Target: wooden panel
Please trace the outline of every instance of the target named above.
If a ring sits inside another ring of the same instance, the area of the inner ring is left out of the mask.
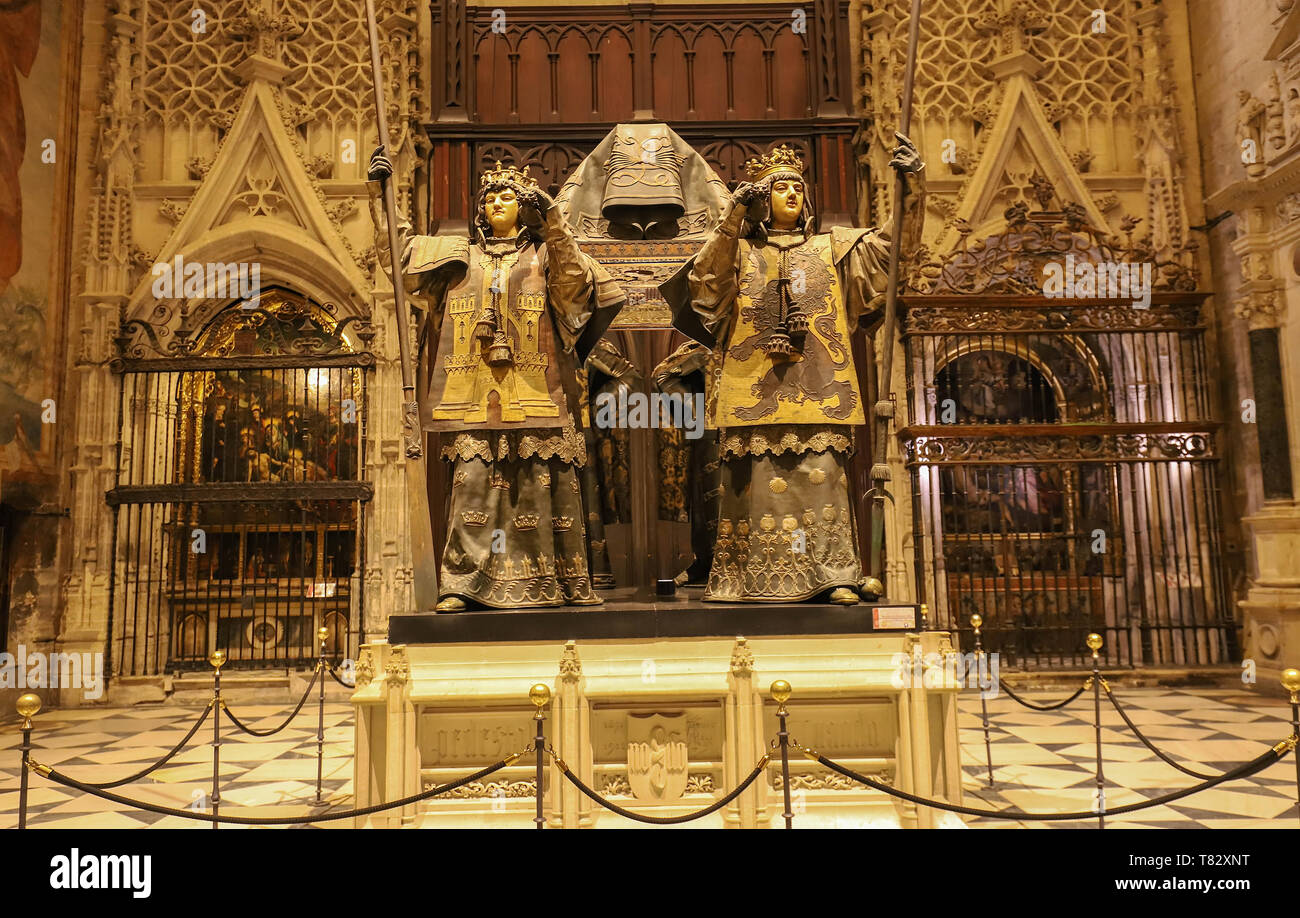
[[[552,94],[551,69],[548,56],[549,49],[546,39],[535,30],[529,29],[518,43],[517,119],[526,123],[550,122],[554,120],[551,106]]]
[[[568,29],[557,45],[558,58],[555,63],[556,83],[553,89],[560,122],[569,123],[599,120],[599,112],[595,110],[593,95],[592,46],[584,35],[575,28]]]
[[[731,109],[729,117],[743,119],[761,119],[767,116],[767,88],[764,57],[765,43],[757,29],[745,28],[738,33],[733,46],[734,50],[731,64],[733,85]]]
[[[675,28],[663,29],[656,37],[653,46],[653,102],[655,117],[669,122],[685,120],[687,116],[687,78],[684,64],[686,48],[685,40]]]
[[[614,123],[629,121],[634,117],[633,94],[634,64],[631,44],[625,34],[618,30],[611,29],[605,32],[598,46],[598,90],[599,116],[596,120]]]
[[[808,69],[803,38],[789,30],[784,30],[777,35],[774,45],[773,77],[776,117],[792,119],[810,117],[812,113],[808,83]]]

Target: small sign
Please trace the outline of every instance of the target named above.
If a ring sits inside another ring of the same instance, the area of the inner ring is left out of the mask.
[[[914,606],[898,606],[896,607],[873,607],[872,611],[874,628],[879,630],[898,629],[914,629],[918,626],[916,620],[917,612]]]

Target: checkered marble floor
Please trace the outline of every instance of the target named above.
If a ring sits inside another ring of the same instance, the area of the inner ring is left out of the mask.
[[[353,713],[350,704],[326,702],[322,790],[326,805],[315,807],[317,708],[309,703],[290,726],[272,736],[260,739],[243,734],[223,719],[221,755],[221,811],[231,815],[293,817],[348,807],[352,802]],[[77,779],[101,783],[127,776],[158,760],[183,737],[203,709],[176,705],[145,705],[127,708],[82,708],[42,712],[36,719],[32,757]],[[149,827],[212,829],[210,823],[129,808],[60,786],[33,774],[29,783],[28,820],[29,828],[116,828]],[[188,746],[165,765],[138,782],[111,789],[113,793],[175,809],[199,808],[206,813],[212,778],[211,720],[205,722]],[[15,722],[0,727],[0,829],[16,827],[21,734]],[[282,724],[293,705],[231,703],[231,709],[250,729],[267,730]],[[317,824],[332,829],[351,825],[350,819]]]
[[[1004,694],[988,701],[994,785],[990,788],[978,693],[963,693],[959,716],[966,806],[991,809],[1014,808],[1029,812],[1075,812],[1092,810],[1095,790],[1095,736],[1093,699],[1089,691],[1061,710],[1044,713],[1027,709]],[[1282,699],[1225,689],[1131,689],[1112,683],[1115,695],[1137,728],[1161,751],[1184,766],[1203,773],[1219,773],[1250,760],[1290,734],[1290,707]],[[1289,756],[1251,778],[1229,782],[1168,804],[1105,819],[1107,828],[1298,828],[1295,761]],[[1101,701],[1102,747],[1106,805],[1111,808],[1154,798],[1200,783],[1157,758],[1133,736],[1104,695]],[[968,818],[971,828],[1098,828],[1096,819],[1058,822]],[[1069,692],[1017,691],[1025,699],[1044,705],[1067,697]]]
[[[966,805],[979,808],[1013,807],[1033,812],[1090,810],[1094,786],[1094,738],[1090,695],[1054,713],[1028,710],[1004,695],[988,701],[994,786],[989,789],[978,695],[967,691],[961,701],[960,723]],[[292,726],[270,738],[250,738],[225,725],[222,750],[222,810],[233,815],[296,816],[352,805],[353,714],[347,703],[326,703],[324,807],[314,807],[316,760],[315,709],[309,705]],[[1197,771],[1217,772],[1249,760],[1289,733],[1289,707],[1282,701],[1239,691],[1187,689],[1128,689],[1116,685],[1116,694],[1136,725],[1167,754]],[[38,715],[34,757],[77,778],[104,783],[137,771],[159,758],[183,736],[200,712],[198,707],[150,706],[56,710]],[[1228,783],[1168,805],[1107,819],[1107,827],[1296,828],[1295,766],[1289,757],[1251,779]],[[1157,759],[1132,736],[1103,697],[1102,732],[1107,805],[1112,807],[1159,796],[1197,782]],[[156,827],[209,829],[207,823],[124,808],[32,776],[29,793],[30,828]],[[210,724],[204,724],[188,748],[140,782],[114,789],[116,793],[174,808],[205,804],[211,781]],[[20,733],[15,722],[0,726],[0,828],[16,827]],[[248,727],[264,730],[281,723],[291,705],[231,704]],[[1096,828],[1096,821],[1049,822],[972,818],[966,821],[973,828]],[[1039,704],[1065,697],[1066,692],[1022,692]],[[329,828],[348,828],[350,819],[317,824]]]

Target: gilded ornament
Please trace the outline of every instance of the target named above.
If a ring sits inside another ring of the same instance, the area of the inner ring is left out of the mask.
[[[772,492],[776,494],[784,493],[788,487],[787,482],[782,477],[775,477],[769,483],[769,487]]]
[[[824,483],[826,479],[826,474],[824,470],[819,468],[814,468],[809,473],[809,480],[812,485],[820,485]]]

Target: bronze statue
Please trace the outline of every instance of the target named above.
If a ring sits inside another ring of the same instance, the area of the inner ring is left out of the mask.
[[[723,488],[713,558],[704,598],[713,601],[799,601],[827,594],[834,603],[855,604],[862,571],[847,464],[854,447],[852,427],[866,424],[863,399],[850,336],[860,322],[870,329],[879,319],[888,276],[889,240],[880,229],[837,228],[818,234],[798,154],[784,146],[746,164],[751,181],[740,185],[700,251],[661,290],[674,309],[676,326],[713,349],[708,374],[707,427],[719,430]],[[919,242],[923,207],[922,163],[912,143],[901,135],[890,165],[908,178],[906,240],[911,248]]]
[[[586,355],[624,303],[623,293],[598,263],[582,254],[553,200],[524,172],[500,164],[483,175],[470,237],[413,235],[405,222],[401,223],[404,288],[426,304],[420,323],[420,412],[424,429],[438,432],[441,458],[453,464],[447,539],[440,571],[438,612],[461,611],[469,601],[493,608],[599,604],[589,572],[580,471],[588,459],[582,431],[578,372]],[[392,170],[381,146],[371,159],[369,176],[375,184]],[[374,206],[371,213],[381,240],[388,230]]]

